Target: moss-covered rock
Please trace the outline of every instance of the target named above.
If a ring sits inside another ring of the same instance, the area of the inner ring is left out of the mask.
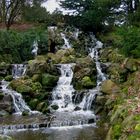
[[[30,93],[34,90],[32,88],[26,85],[19,85],[16,89],[16,91],[23,94],[24,93]]]
[[[31,86],[33,91],[37,92],[35,91],[41,91],[42,87],[41,83],[37,82],[31,84],[33,85]]]
[[[96,85],[95,81],[92,81],[90,77],[86,76],[82,78],[81,82],[81,86],[87,89],[90,89],[96,86]]]
[[[129,70],[130,72],[134,72],[138,70],[139,68],[140,70],[140,61],[136,59],[128,59],[126,63],[125,64],[125,68]]]
[[[37,106],[39,102],[39,100],[37,99],[31,99],[30,103],[29,101],[29,106],[33,109],[35,109]]]
[[[41,102],[37,105],[36,109],[39,111],[41,111],[45,108],[43,107],[47,108],[46,103],[45,102]]]
[[[47,56],[43,55],[45,56],[41,55],[39,56],[37,56],[34,60],[30,60],[28,63],[27,74],[31,76],[33,76],[35,74],[40,74],[44,72],[46,71],[44,70],[47,70],[49,66],[48,65],[47,60]]]
[[[55,84],[56,85],[59,78],[60,77],[52,75],[45,73],[43,74],[42,75],[42,85],[47,88],[51,88],[51,90],[54,86],[55,88]]]
[[[120,92],[120,88],[113,82],[111,80],[107,80],[103,82],[101,86],[101,91],[106,94],[110,94],[119,93]]]
[[[93,88],[95,85],[96,87],[96,67],[94,61],[93,62],[92,58],[88,57],[83,57],[85,58],[79,58],[76,60],[76,64],[74,68],[74,75],[73,80],[74,88],[79,89],[84,89],[88,88],[86,89]]]
[[[13,76],[11,75],[9,75],[5,77],[5,80],[8,81],[12,81],[13,80]]]
[[[32,77],[32,81],[35,82],[41,82],[41,78],[42,78],[41,74],[34,74]]]

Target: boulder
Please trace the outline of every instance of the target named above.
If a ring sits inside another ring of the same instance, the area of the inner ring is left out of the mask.
[[[81,83],[82,87],[87,88],[85,89],[90,89],[96,86],[96,85],[95,81],[92,81],[90,77],[86,76],[82,78]]]
[[[42,84],[45,88],[52,89],[54,86],[55,88],[55,84],[56,85],[59,78],[60,77],[52,75],[45,73],[43,74],[42,75]]]
[[[74,111],[78,111],[82,109],[78,106],[77,105],[74,109]]]
[[[11,75],[9,75],[5,77],[5,80],[8,81],[12,81],[13,80],[13,76]]]
[[[6,112],[7,115],[7,111],[8,113],[12,113],[13,112],[13,105],[12,105],[12,102],[13,102],[12,97],[10,95],[7,94],[7,95],[6,94],[2,97],[2,100],[0,100],[0,109],[2,111],[1,113],[3,113],[3,111],[6,111],[4,113]],[[2,110],[4,110],[2,111]]]
[[[30,103],[29,101],[29,106],[33,109],[35,109],[38,103],[39,103],[38,99],[31,99]]]
[[[26,85],[22,84],[23,85],[19,85],[16,89],[16,91],[23,94],[24,93],[30,93],[34,90],[32,88]]]
[[[76,64],[74,68],[74,73],[73,82],[74,88],[78,89],[79,90],[84,89],[88,89],[92,88],[96,86],[96,66],[92,58],[88,57],[83,57],[85,58],[78,58],[76,62]]]
[[[39,111],[45,110],[43,109],[48,107],[46,107],[46,103],[45,102],[41,102],[37,105],[36,109]]]
[[[119,93],[120,92],[120,88],[113,82],[111,80],[107,80],[103,82],[101,86],[101,92],[105,93],[106,94],[110,94]]]
[[[51,105],[51,108],[54,110],[56,110],[60,107],[57,105]]]
[[[137,70],[140,69],[140,61],[136,59],[128,59],[125,64],[125,68],[129,70],[131,72],[139,71]]]
[[[47,60],[47,56],[43,55],[45,56],[41,55],[39,56],[37,56],[34,60],[30,60],[28,63],[27,71],[27,75],[33,76],[35,74],[40,74],[44,72],[46,71],[44,70],[47,70],[49,66],[48,65]]]

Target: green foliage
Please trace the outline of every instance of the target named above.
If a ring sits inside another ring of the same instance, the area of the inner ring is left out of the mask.
[[[140,26],[140,5],[137,10],[133,13],[129,14],[129,17],[128,17],[130,24],[138,26]]]
[[[22,13],[22,17],[25,21],[32,22],[40,22],[38,23],[45,22],[46,21],[49,13],[47,12],[45,8],[40,6],[41,5],[37,5],[31,6],[29,5],[25,7]]]
[[[110,16],[110,10],[113,6],[114,8],[118,2],[118,0],[111,1],[109,0],[89,0],[81,1],[79,0],[77,1],[66,0],[62,2],[62,6],[67,9],[76,10],[78,12],[77,16],[73,16],[73,20],[72,18],[70,19],[74,21],[73,22],[72,24],[86,31],[95,31],[93,32],[101,31],[102,27],[103,28],[105,20]]]
[[[4,30],[0,30],[0,53],[2,57],[3,61],[2,59],[0,62],[5,61],[4,58],[5,55],[9,57],[12,56],[13,57],[10,63],[21,63],[19,62],[24,61],[32,58],[33,57],[31,53],[32,47],[34,40],[38,40],[38,44],[40,49],[40,53],[42,50],[44,53],[47,52],[47,32],[42,30],[43,29],[31,29],[31,30],[23,32],[19,32],[11,30],[9,31]],[[8,56],[9,54],[10,56]]]
[[[119,35],[120,35],[122,39],[120,43],[120,48],[122,53],[126,55],[127,57],[130,56],[131,56],[135,58],[139,58],[140,56],[140,29],[137,27],[132,26],[130,27],[122,27],[117,31]]]
[[[122,129],[120,124],[117,124],[113,126],[113,139],[115,140],[119,139],[119,138],[121,134],[121,129]]]

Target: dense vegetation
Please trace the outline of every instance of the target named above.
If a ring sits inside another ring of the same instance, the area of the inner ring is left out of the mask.
[[[38,42],[39,47],[43,49],[44,50],[39,50],[41,51],[39,52],[43,51],[44,53],[47,52],[47,32],[46,32],[41,29],[30,29],[32,30],[21,32],[14,31],[12,30],[10,31],[0,30],[0,53],[1,61],[0,59],[1,63],[2,61],[10,63],[19,63],[23,61],[31,59],[34,56],[31,53],[31,52],[33,48],[33,43],[36,39]]]
[[[97,100],[103,107],[97,111],[104,110],[106,115],[110,121],[110,129],[108,135],[113,137],[108,137],[107,140],[115,140],[123,138],[130,140],[134,140],[140,136],[140,117],[138,116],[140,112],[140,106],[139,102],[140,96],[140,90],[139,86],[140,82],[140,22],[140,0],[66,0],[61,2],[62,7],[68,10],[73,10],[73,15],[63,15],[61,11],[57,10],[50,14],[41,4],[44,0],[35,0],[31,1],[27,0],[0,0],[0,67],[2,70],[6,68],[7,64],[27,62],[29,67],[27,73],[28,76],[11,82],[11,87],[15,90],[23,94],[24,97],[32,109],[36,109],[45,113],[50,112],[47,108],[49,104],[48,101],[51,95],[48,91],[51,91],[56,84],[60,73],[56,69],[55,64],[66,63],[76,63],[76,68],[74,72],[73,84],[75,89],[79,90],[92,88],[96,86],[96,70],[94,62],[92,63],[87,56],[87,47],[91,45],[92,42],[89,37],[89,32],[93,32],[97,38],[99,38],[104,44],[105,48],[99,53],[101,56],[100,60],[103,64],[104,71],[107,72],[109,79],[103,83],[102,91],[105,96]],[[65,31],[66,35],[73,47],[72,49],[55,51],[58,49],[64,44],[61,34],[62,30]],[[34,58],[32,51],[34,41],[37,41],[39,49],[38,52],[38,56]],[[76,40],[73,36],[73,31],[77,28],[82,31]],[[53,32],[47,26],[56,26],[59,28]],[[7,73],[2,75],[3,78],[10,81]],[[21,26],[19,30],[18,26],[26,24],[27,28],[25,31]],[[48,53],[51,49],[51,47],[54,47],[52,53]],[[130,119],[130,124],[126,119],[124,118]],[[108,66],[104,67],[107,62]]]

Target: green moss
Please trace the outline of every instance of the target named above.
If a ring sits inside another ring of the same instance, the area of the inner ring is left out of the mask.
[[[135,127],[136,132],[137,131],[140,131],[140,124],[137,124]]]
[[[39,103],[38,99],[33,99],[29,102],[29,106],[33,109],[35,109],[38,103]]]
[[[43,75],[42,73],[42,85],[48,88],[52,88],[56,85],[59,78],[57,77],[59,76],[56,76],[44,73]]]
[[[32,90],[35,91],[40,91],[42,89],[42,85],[38,82],[36,82],[32,84]]]
[[[117,124],[113,126],[113,139],[118,140],[121,135],[122,129],[120,124]]]
[[[24,85],[19,85],[16,89],[17,92],[22,93],[31,93],[33,91],[31,87]]]
[[[92,88],[97,84],[95,83],[92,81],[91,81],[90,77],[86,76],[84,77],[83,78],[81,82],[82,86],[85,88],[90,89]]]
[[[11,75],[9,75],[5,77],[5,80],[8,81],[12,81],[13,80],[13,76]]]

